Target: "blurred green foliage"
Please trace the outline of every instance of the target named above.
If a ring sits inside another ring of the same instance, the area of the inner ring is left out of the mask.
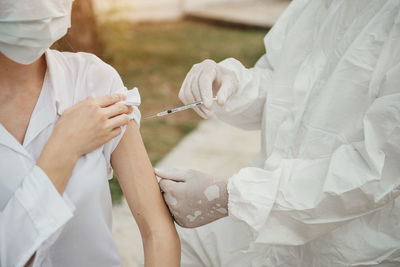
[[[208,58],[219,61],[229,57],[233,57],[241,61],[247,68],[253,65],[264,52],[263,38],[268,30],[231,28],[190,21],[185,21],[174,23],[165,23],[134,25],[124,21],[114,21],[100,25],[99,33],[104,46],[102,59],[116,68],[128,88],[138,87],[142,97],[141,111],[143,116],[151,115],[165,109],[182,104],[178,98],[179,89],[187,73],[193,64],[198,63]],[[161,119],[142,121],[141,132],[144,142],[153,165],[159,161],[188,133],[195,129],[200,119],[193,111],[186,111]],[[121,198],[121,192],[116,179],[111,179],[110,186],[114,203],[118,203]]]

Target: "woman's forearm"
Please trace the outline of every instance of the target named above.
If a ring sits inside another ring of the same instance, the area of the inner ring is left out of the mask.
[[[154,233],[149,236],[143,238],[144,254],[146,267],[155,266],[180,266],[179,258],[180,256],[180,243],[175,231],[173,232],[167,230],[161,234]]]
[[[180,242],[172,219],[162,197],[152,166],[149,160],[140,135],[138,128],[133,121],[127,127],[126,132],[112,156],[112,165],[118,177],[122,189],[140,230],[143,242],[146,267],[155,266],[172,266],[176,267],[180,265]]]
[[[39,157],[37,164],[47,175],[54,185],[58,192],[62,195],[68,182],[71,175],[74,167],[79,157],[78,153],[73,153],[73,151],[68,151],[64,148],[63,150],[64,144],[59,142],[62,141],[57,139],[52,136],[46,144]]]

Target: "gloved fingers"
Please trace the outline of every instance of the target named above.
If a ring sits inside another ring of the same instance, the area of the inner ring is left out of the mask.
[[[173,216],[174,219],[177,224],[181,227],[188,228],[184,226],[185,224],[185,220],[183,219],[179,216]]]
[[[156,175],[161,178],[164,179],[171,180],[177,182],[184,182],[186,181],[186,177],[188,173],[186,170],[178,169],[175,168],[171,169],[161,169],[155,168],[154,170]]]
[[[195,228],[204,225],[217,219],[218,219],[216,215],[215,217],[217,218],[213,218],[208,216],[204,213],[201,211],[197,210],[193,212],[185,213],[186,216],[174,216],[175,221],[182,227],[187,228]]]
[[[176,182],[172,180],[165,179],[161,179],[159,183],[160,188],[162,192],[169,194],[169,192],[173,191],[175,189],[176,185],[177,182]]]
[[[198,106],[199,110],[203,113],[203,117],[207,119],[208,118],[210,118],[212,114],[212,110],[211,110],[213,102],[212,97],[213,99],[213,94],[212,85],[214,81],[216,76],[216,72],[215,69],[203,69],[200,77],[197,84],[198,88],[195,93],[197,94],[195,98],[200,99],[203,101],[203,105]]]
[[[211,109],[213,102],[212,97],[213,99],[213,84],[216,77],[217,72],[215,68],[204,68],[201,73],[198,82],[199,91],[200,97],[203,101],[204,103],[204,107],[209,110]]]
[[[190,104],[196,101],[195,96],[193,93],[194,89],[195,90],[197,89],[193,87],[197,86],[196,85],[195,81],[197,77],[196,76],[195,74],[190,74],[190,79],[187,80],[186,83],[187,88],[182,92],[183,97],[181,98],[185,100],[184,104]]]
[[[180,215],[179,214],[178,211],[173,207],[175,206],[171,204],[174,203],[174,200],[170,198],[168,193],[162,193],[163,198],[167,206],[169,212],[173,220],[176,221],[176,217]],[[170,203],[171,202],[173,203]]]
[[[199,115],[204,119],[206,119],[208,118],[207,114],[208,115],[202,107],[204,106],[198,106],[194,108],[195,112]],[[197,89],[193,89],[190,91],[191,95],[192,99],[193,99],[192,103],[200,100],[196,100],[201,98],[199,91]],[[194,79],[193,82],[192,88],[196,87],[196,82]]]
[[[209,110],[205,108],[201,107],[200,106],[200,110],[203,112],[204,116],[203,118],[205,119],[209,119],[212,115],[213,114],[212,111]]]
[[[206,119],[208,118],[206,114],[198,107],[193,108],[194,111],[201,117],[203,118],[201,119]]]
[[[229,89],[227,84],[222,84],[222,85],[220,89],[217,94],[217,101],[218,105],[223,106],[226,102],[228,98],[228,94],[227,90]]]
[[[211,117],[212,113],[212,111],[208,109],[203,105],[200,105],[194,108],[194,109],[203,119],[207,119]]]
[[[183,94],[183,98],[185,102],[183,102],[186,106],[186,104],[190,104],[194,102],[195,101],[194,97],[192,93],[192,86],[191,84],[189,89],[184,91]]]
[[[190,98],[193,97],[189,94],[192,89],[191,86],[192,86],[192,82],[194,78],[194,67],[192,67],[192,68],[189,72],[185,78],[183,82],[178,96],[179,96],[180,99],[185,105],[193,102],[193,99]]]
[[[212,81],[208,83],[208,80],[215,79],[216,71],[209,71],[214,68],[215,62],[211,60],[206,60],[201,63],[193,65],[193,66],[187,75],[182,85],[179,93],[179,97],[184,104],[188,104],[203,100],[207,106],[203,105],[194,108],[195,112],[200,116],[205,119],[209,118],[212,113],[209,109],[212,105]],[[210,84],[210,93],[203,93],[201,92],[204,82]]]
[[[169,208],[171,214],[175,217],[175,211],[174,207],[178,204],[178,202],[176,198],[171,195],[173,194],[168,193],[164,193],[163,196],[166,203]]]
[[[235,84],[228,78],[230,77],[226,77],[222,82],[221,86],[217,94],[217,103],[221,106],[223,106],[231,95],[236,91]]]
[[[192,82],[191,86],[191,90],[185,92],[185,98],[190,100],[189,103],[193,103],[201,100],[201,98],[198,87],[197,78],[196,76],[191,82]],[[194,108],[195,112],[204,119],[208,119],[207,114],[202,108],[201,110],[201,106],[198,106]]]

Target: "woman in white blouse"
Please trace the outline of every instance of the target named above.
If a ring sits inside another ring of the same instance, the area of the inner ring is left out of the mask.
[[[180,256],[180,246],[173,222],[165,205],[138,130],[140,115],[137,107],[129,107],[120,103],[127,91],[116,71],[96,57],[85,53],[62,53],[48,49],[52,43],[62,37],[70,25],[71,0],[39,1],[23,0],[3,0],[0,4],[0,204],[0,266],[93,266],[100,267],[120,266],[119,254],[111,236],[111,201],[108,183],[113,167],[141,232],[144,248],[146,266],[179,266]]]

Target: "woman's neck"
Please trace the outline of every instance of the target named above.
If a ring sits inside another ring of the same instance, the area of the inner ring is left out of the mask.
[[[27,65],[20,64],[15,62],[11,60],[1,53],[0,54],[0,95],[6,91],[17,93],[21,90],[25,91],[28,90],[35,90],[40,89],[43,82],[47,66],[46,65],[46,61],[44,55],[37,60],[31,64]]]
[[[43,56],[32,64],[26,65],[19,64],[9,59],[0,52],[0,123],[15,137],[18,142],[23,143],[30,119],[32,113],[39,97],[42,87],[46,70],[46,64],[45,57]]]

